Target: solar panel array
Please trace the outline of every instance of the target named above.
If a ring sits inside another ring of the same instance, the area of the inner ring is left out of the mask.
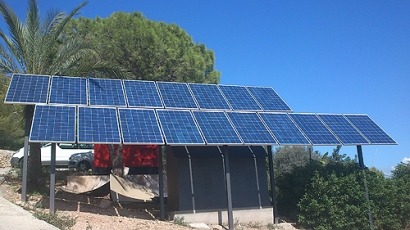
[[[310,114],[288,113],[292,111],[272,88],[235,86],[209,84],[160,82],[129,80],[27,75],[14,74],[5,99],[5,103],[36,104],[33,120],[30,141],[35,142],[104,143],[190,145],[331,145],[396,144],[394,140],[366,115],[318,114]]]
[[[61,76],[45,76],[22,74],[14,74],[13,76],[6,96],[5,103],[38,104],[87,105],[91,106],[157,108],[182,109],[215,110],[220,110],[229,111],[233,110],[250,111],[268,111],[291,112],[291,110],[272,88],[264,87],[256,87],[234,86],[211,84],[164,82],[160,82],[136,80],[107,79],[93,78],[84,78]]]
[[[391,138],[366,115],[316,114],[253,112],[204,111],[194,110],[147,109],[133,108],[119,108],[79,106],[65,106],[37,105],[34,116],[30,140],[31,142],[106,143],[117,144],[121,143],[128,144],[206,145],[337,145],[396,144]]]

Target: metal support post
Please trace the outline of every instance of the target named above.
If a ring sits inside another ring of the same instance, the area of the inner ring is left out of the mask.
[[[360,169],[363,177],[363,179],[365,190],[365,196],[368,209],[368,214],[370,229],[373,230],[374,228],[372,216],[372,213],[370,203],[368,188],[366,177],[365,168],[363,157],[362,147],[361,145],[357,145],[357,150],[359,162]]]
[[[160,220],[165,220],[165,214],[164,195],[164,185],[163,166],[163,154],[165,151],[165,146],[159,146],[160,150],[158,154],[159,156],[158,160],[159,162],[158,172],[159,174],[159,189],[160,207]]]
[[[226,189],[227,201],[228,211],[227,209],[228,218],[229,230],[233,230],[234,229],[233,220],[233,216],[232,197],[231,189],[230,170],[229,155],[228,146],[224,144],[223,149],[224,158],[225,168],[225,177]]]
[[[56,210],[55,209],[55,173],[56,155],[56,144],[54,143],[52,143],[51,148],[51,153],[50,172],[50,214],[55,214]]]
[[[22,184],[21,202],[27,202],[27,187],[28,167],[28,161],[29,155],[28,157],[29,149],[29,137],[31,125],[30,110],[33,109],[29,106],[26,106],[24,111],[25,115],[24,114],[25,120],[25,128],[24,147],[23,167]]]
[[[274,223],[277,224],[279,223],[278,216],[277,205],[276,194],[275,185],[275,181],[273,165],[273,159],[272,146],[268,146],[267,148],[268,154],[268,159],[269,169],[270,179],[271,189],[270,194],[272,198],[273,211],[273,215]]]

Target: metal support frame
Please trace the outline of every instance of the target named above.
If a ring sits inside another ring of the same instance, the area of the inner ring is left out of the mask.
[[[160,220],[165,220],[165,213],[164,194],[164,185],[163,166],[163,153],[166,153],[166,148],[165,146],[161,146],[160,148],[159,155],[159,165],[158,169],[159,177],[159,191],[160,209]]]
[[[275,224],[277,224],[279,223],[278,216],[277,205],[275,185],[275,179],[273,165],[273,157],[272,146],[268,146],[267,148],[268,156],[269,171],[270,177],[270,185],[271,183],[270,190],[270,194],[272,198],[273,212],[273,219]]]
[[[229,153],[227,144],[223,146],[223,151],[225,167],[225,176],[227,204],[228,207],[227,208],[228,219],[229,229],[232,230],[234,229],[233,218],[232,198],[231,186],[230,173]]]
[[[52,143],[51,148],[51,153],[50,172],[50,199],[50,214],[55,214],[56,211],[55,206],[55,173],[56,155],[56,143]]]
[[[188,158],[189,172],[190,181],[191,195],[192,209],[193,213],[196,213],[195,196],[194,184],[193,179],[192,161],[191,156],[189,152],[187,147],[185,147]]]
[[[362,176],[363,176],[363,180],[365,189],[365,196],[368,210],[368,214],[370,229],[373,230],[374,228],[374,227],[371,208],[370,203],[369,195],[367,181],[366,179],[365,166],[363,158],[362,146],[361,145],[357,145],[357,149],[359,164]]]
[[[27,202],[27,185],[28,169],[28,165],[29,141],[29,137],[31,125],[30,113],[30,109],[32,109],[28,106],[26,106],[24,111],[25,115],[25,128],[24,147],[23,167],[22,184],[21,202]]]

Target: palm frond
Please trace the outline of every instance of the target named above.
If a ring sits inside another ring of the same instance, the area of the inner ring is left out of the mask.
[[[57,39],[61,34],[68,22],[76,15],[77,15],[78,11],[85,6],[88,2],[89,1],[85,1],[80,4],[68,14],[63,16],[62,18],[60,14],[58,18],[56,16],[56,19],[53,24],[53,27],[50,28],[50,35],[51,33],[54,37],[54,39]]]
[[[19,55],[23,57],[25,56],[24,51],[25,50],[24,46],[24,42],[25,40],[23,36],[23,30],[24,26],[23,25],[16,15],[13,10],[8,7],[4,1],[5,0],[0,0],[0,12],[2,15],[9,29],[11,40],[14,44],[14,45],[16,52],[19,52]]]

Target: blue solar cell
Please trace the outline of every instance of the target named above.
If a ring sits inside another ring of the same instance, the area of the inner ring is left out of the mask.
[[[230,108],[220,91],[216,85],[212,84],[189,84],[189,86],[195,97],[198,104],[201,109],[216,109],[229,110]]]
[[[162,103],[160,98],[154,81],[142,81],[128,80],[124,80],[124,85],[127,97],[129,107],[143,107],[158,108],[163,107]]]
[[[200,132],[190,112],[191,111],[175,110],[157,110],[157,112],[160,122],[167,144],[174,144],[178,145],[182,144],[189,145],[196,145],[205,143],[201,136]]]
[[[371,118],[366,115],[344,115],[372,144],[398,144],[386,133],[375,123],[371,120]]]
[[[288,114],[297,124],[305,134],[313,145],[339,145],[341,144],[337,139],[326,127],[319,119],[316,115],[312,114]]]
[[[160,91],[162,98],[166,108],[183,108],[192,109],[192,108],[196,109],[197,107],[195,102],[190,92],[186,83],[181,83],[161,82],[157,82],[158,87]]]
[[[37,105],[35,109],[31,131],[30,136],[30,142],[58,142],[75,143],[76,117],[76,108],[71,106],[64,107],[60,106]]]
[[[272,145],[277,143],[271,135],[260,119],[256,113],[245,113],[231,112],[227,112],[228,117],[230,118],[234,126],[238,132],[244,143],[245,144],[251,144]]]
[[[22,75],[14,74],[11,81],[5,100],[5,103],[17,103],[28,104],[47,103],[47,99],[49,86],[50,78],[49,76],[27,75]]]
[[[117,117],[116,108],[103,108],[83,107],[79,107],[78,122],[78,142],[83,143],[96,143],[117,144],[121,143],[119,128]]]
[[[254,97],[259,103],[265,111],[291,111],[290,107],[284,102],[272,88],[264,87],[250,87],[248,86],[247,88]]]
[[[123,139],[124,144],[164,144],[163,138],[159,126],[154,110],[136,109],[119,109],[121,127]]]
[[[88,78],[89,86],[89,99],[90,105],[109,106],[126,106],[124,94],[121,81],[120,79],[104,79]]]
[[[318,114],[319,118],[328,126],[339,139],[343,144],[348,145],[369,144],[369,143],[342,115],[330,114]]]
[[[49,102],[51,104],[70,104],[83,105],[87,105],[87,86],[86,82],[87,82],[86,78],[67,77],[53,76],[51,82],[51,88]]]
[[[233,110],[250,110],[257,111],[261,110],[261,109],[257,103],[252,97],[248,91],[244,86],[237,86],[219,85],[219,87],[232,107]]]
[[[226,116],[224,112],[211,112],[197,111],[193,111],[194,117],[195,117],[207,143],[208,144],[240,144],[242,143],[240,139]]]
[[[310,143],[303,134],[289,117],[287,114],[265,113],[260,113],[260,115],[265,122],[268,127],[275,136],[278,141],[280,145],[309,145]]]

